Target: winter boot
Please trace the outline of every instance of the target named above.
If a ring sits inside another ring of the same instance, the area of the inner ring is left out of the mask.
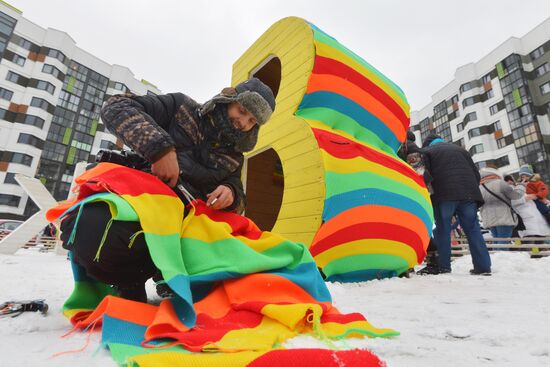
[[[429,252],[426,257],[426,266],[418,271],[417,274],[422,275],[429,275],[440,274],[440,272],[438,264],[438,257],[436,252]]]
[[[174,294],[173,290],[167,285],[163,278],[159,270],[153,277],[153,281],[155,282],[157,295],[161,297],[162,298],[171,298],[175,295]]]
[[[119,297],[131,300],[140,302],[147,303],[147,296],[144,283],[135,283],[137,284],[123,285],[119,285],[114,288],[119,292]]]

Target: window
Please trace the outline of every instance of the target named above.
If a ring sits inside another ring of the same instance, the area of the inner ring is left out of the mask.
[[[474,104],[475,102],[475,97],[468,97],[462,101],[463,107],[463,108],[467,108],[466,107]]]
[[[36,88],[42,90],[44,90],[53,95],[55,90],[55,86],[52,84],[48,82],[40,80],[39,79]]]
[[[505,138],[501,138],[496,140],[497,144],[497,146],[499,149],[504,148],[507,144],[506,145],[506,140]]]
[[[115,82],[113,88],[120,91],[125,92],[127,91],[127,87],[122,83],[118,82]]]
[[[486,98],[488,99],[492,99],[490,98],[494,97],[494,93],[493,89],[489,89],[486,93]]]
[[[500,168],[501,167],[505,166],[510,164],[510,163],[509,159],[507,155],[504,156],[499,158],[494,161],[495,165]]]
[[[544,54],[544,48],[545,47],[541,46],[539,47],[530,53],[531,59],[534,60],[538,59],[540,57]]]
[[[472,146],[469,151],[470,155],[474,155],[480,153],[482,153],[484,151],[483,146],[483,144],[477,144],[473,146]]]
[[[61,63],[64,63],[66,58],[66,57],[61,51],[54,49],[50,49],[48,52],[48,56],[58,59]]]
[[[25,85],[26,87],[27,78],[23,77],[23,76],[18,74],[11,71],[8,71],[6,78],[6,80],[22,85]]]
[[[37,116],[31,115],[26,115],[24,119],[24,124],[26,124],[38,127],[41,129],[43,127],[45,120]]]
[[[50,104],[49,102],[42,98],[37,97],[33,97],[31,101],[30,106],[37,107],[49,112]]]
[[[17,43],[17,45],[25,49],[30,50],[32,47],[32,43],[29,41],[21,37],[19,37],[19,39]]]
[[[471,138],[476,137],[481,135],[481,129],[479,128],[475,128],[470,130],[469,129],[468,134],[469,138]]]
[[[493,126],[495,131],[502,130],[502,127],[500,122],[499,120],[495,122],[494,121]]]
[[[491,78],[490,73],[485,75],[482,78],[482,83],[485,84],[491,81]]]
[[[539,87],[542,95],[544,95],[550,93],[550,82],[548,82],[543,84]]]
[[[15,195],[1,194],[0,195],[0,205],[10,206],[14,207],[18,207],[20,202],[20,197]]]
[[[462,84],[459,89],[461,94],[462,93],[471,89],[475,86],[474,82],[469,82]]]
[[[477,120],[477,114],[476,112],[472,112],[465,115],[464,122],[467,122]]]
[[[23,66],[24,66],[25,62],[26,62],[26,58],[15,53],[11,53],[8,58],[7,56],[6,59],[18,65]]]
[[[30,134],[22,133],[21,132],[18,138],[18,143],[29,145],[37,148],[42,149],[43,147],[43,141],[35,136]]]
[[[550,71],[550,67],[548,63],[545,63],[535,69],[534,71],[535,77],[539,77],[549,72]]]
[[[42,70],[42,72],[50,74],[57,78],[59,78],[60,75],[62,75],[62,73],[59,69],[52,65],[48,64],[44,64]]]
[[[13,92],[7,89],[3,88],[0,87],[0,99],[2,99],[10,101],[13,95]]]
[[[491,106],[490,106],[489,110],[491,115],[492,115],[496,114],[499,110],[498,106],[499,105],[495,104]]]
[[[458,95],[454,95],[451,99],[451,104],[457,103],[459,99]]]
[[[457,132],[460,132],[464,130],[464,125],[462,121],[461,123],[457,124]]]
[[[13,153],[12,157],[10,162],[13,163],[22,164],[27,166],[31,166],[32,164],[33,157],[27,154],[21,153]]]
[[[15,25],[16,21],[15,19],[3,13],[0,13],[0,33],[2,33],[9,36],[12,32]]]
[[[4,184],[13,184],[18,185],[17,181],[15,179],[15,173],[9,172],[7,172],[4,180]]]
[[[77,111],[79,103],[80,103],[80,98],[74,95],[63,90],[60,93],[59,99],[60,101],[59,105],[72,111]]]
[[[115,143],[105,140],[101,140],[100,147],[100,149],[115,150],[119,149],[118,148]]]

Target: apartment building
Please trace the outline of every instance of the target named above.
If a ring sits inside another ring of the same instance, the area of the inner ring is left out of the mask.
[[[138,80],[128,68],[118,65],[112,65],[77,47],[76,42],[65,32],[50,28],[45,29],[24,18],[22,12],[4,2],[0,2],[0,217],[22,219],[27,217],[35,210],[35,206],[15,180],[14,175],[18,173],[39,178],[58,200],[67,198],[76,162],[93,161],[98,150],[123,148],[123,144],[106,130],[99,117],[100,108],[105,100],[111,95],[130,91],[136,94],[160,94],[158,88],[144,80]]]
[[[550,176],[550,17],[521,38],[511,37],[479,61],[459,67],[455,73],[455,78],[432,96],[432,102],[420,110],[411,112],[411,128],[421,142],[432,132],[439,134],[443,139],[460,145],[469,151],[474,161],[479,168],[489,165],[498,167],[505,174],[516,174],[522,164],[530,164],[535,171],[542,174],[547,181]]]

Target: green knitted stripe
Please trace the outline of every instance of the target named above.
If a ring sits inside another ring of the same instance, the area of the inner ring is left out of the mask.
[[[328,276],[335,274],[343,274],[355,271],[359,271],[367,269],[394,270],[399,274],[405,271],[409,268],[409,265],[405,259],[397,256],[384,254],[361,254],[363,255],[358,255],[343,257],[335,260],[323,267],[323,272]]]
[[[431,216],[432,211],[432,207],[430,202],[417,191],[413,189],[409,186],[400,182],[369,172],[358,172],[345,174],[328,171],[325,172],[326,184],[326,197],[327,199],[335,195],[357,190],[372,188],[397,193],[410,199],[416,202]]]
[[[306,247],[300,247],[289,241],[284,241],[262,253],[257,252],[244,244],[237,239],[231,238],[217,241],[210,243],[192,238],[183,238],[182,243],[183,255],[187,269],[190,274],[195,274],[206,275],[216,273],[221,271],[248,274],[253,273],[267,269],[274,269],[283,268],[292,269],[299,265],[314,261]]]

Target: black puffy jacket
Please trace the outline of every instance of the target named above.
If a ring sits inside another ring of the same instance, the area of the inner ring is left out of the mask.
[[[432,201],[434,203],[445,201],[476,201],[480,207],[483,203],[483,199],[479,187],[480,179],[480,175],[469,153],[461,147],[451,143],[438,143],[422,149],[425,168],[430,174],[432,180],[431,183],[433,188]]]
[[[101,112],[101,116],[107,128],[128,146],[152,163],[164,155],[169,150],[175,148],[181,173],[180,177],[185,186],[195,197],[206,200],[206,194],[211,192],[219,185],[226,185],[231,188],[234,194],[234,203],[225,210],[243,211],[245,200],[241,179],[241,172],[244,159],[242,153],[236,151],[233,146],[225,142],[215,130],[211,115],[199,116],[198,109],[202,106],[186,95],[178,93],[154,96],[115,95],[109,99]]]

